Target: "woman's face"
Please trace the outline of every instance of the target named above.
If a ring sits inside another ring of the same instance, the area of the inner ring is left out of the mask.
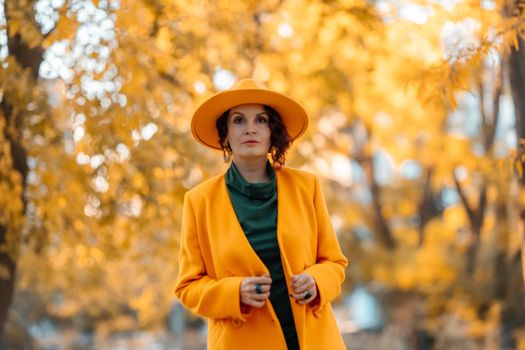
[[[226,139],[229,143],[234,157],[241,158],[258,158],[262,157],[266,158],[270,148],[271,142],[271,131],[269,125],[269,117],[261,104],[244,104],[232,108],[229,113],[227,125],[228,131]]]

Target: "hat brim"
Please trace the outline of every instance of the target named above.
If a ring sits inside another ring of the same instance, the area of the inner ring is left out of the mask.
[[[308,118],[305,110],[293,99],[285,95],[273,91],[260,89],[241,89],[237,90],[229,90],[221,92],[211,97],[199,106],[192,116],[191,128],[194,138],[202,144],[208,147],[220,150],[219,139],[218,132],[216,128],[216,120],[226,111],[238,105],[255,103],[270,106],[278,112],[285,127],[292,141],[298,138],[306,131],[308,124]]]

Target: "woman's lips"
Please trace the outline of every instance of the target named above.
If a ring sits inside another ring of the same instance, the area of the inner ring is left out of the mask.
[[[260,143],[258,141],[250,140],[248,141],[243,142],[243,144],[248,144],[248,145]]]

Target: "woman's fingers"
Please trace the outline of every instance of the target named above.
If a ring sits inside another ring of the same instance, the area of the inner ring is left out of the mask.
[[[258,287],[257,288],[257,283],[255,284],[253,284],[253,293],[258,294],[265,294],[265,293],[270,291],[271,287],[270,283],[265,285],[261,284],[260,283],[259,292],[257,291]]]
[[[306,304],[314,300],[317,296],[317,288],[314,280],[312,276],[307,273],[304,273],[292,276],[291,283],[291,295],[296,301],[298,303],[302,305]]]
[[[300,304],[305,304],[315,299],[317,295],[317,291],[316,289],[312,289],[305,292],[299,293],[291,293],[291,296]]]
[[[247,300],[249,301],[245,301],[244,304],[257,308],[260,308],[264,306],[265,305],[265,301]]]
[[[302,273],[304,274],[300,274],[292,276],[291,284],[292,290],[293,293],[298,294],[308,291],[310,291],[315,288],[315,282],[312,276],[306,273]]]
[[[258,294],[256,293],[252,296],[254,300],[263,301],[270,297],[270,292],[264,292],[266,293]]]
[[[259,308],[265,304],[265,300],[269,298],[270,294],[271,284],[272,280],[268,275],[264,275],[260,277],[250,277],[244,278],[241,282],[240,295],[241,293],[241,302],[248,305]]]
[[[271,285],[272,281],[270,277],[262,276],[264,277],[247,277],[242,280],[241,285],[241,289],[245,288],[249,290],[255,290],[257,284],[260,284],[262,289],[266,288],[268,289]]]
[[[258,308],[263,307],[270,294],[272,279],[267,275],[256,277],[246,277],[241,282],[240,295],[241,293],[241,302],[247,305]],[[316,298],[318,293],[315,281],[311,275],[307,273],[303,273],[292,276],[291,281],[291,296],[295,299],[298,304],[304,305],[312,301]]]
[[[295,295],[294,299],[295,298],[297,303],[303,305],[307,304],[314,300],[317,296],[317,292],[316,288],[313,292],[307,291],[310,293],[310,297],[307,293],[308,292],[296,294]],[[293,293],[292,297],[294,295]]]
[[[264,275],[260,277],[250,277],[251,281],[254,283],[258,283],[262,285],[271,285],[272,281],[272,280],[268,275]]]

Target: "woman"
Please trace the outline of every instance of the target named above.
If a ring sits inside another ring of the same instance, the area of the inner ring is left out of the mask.
[[[239,81],[233,88],[214,95],[199,106],[192,119],[192,134],[202,145],[223,151],[225,161],[233,160],[227,171],[195,187],[185,195],[183,212],[182,237],[179,259],[179,274],[175,290],[176,295],[189,310],[209,320],[208,349],[233,349],[268,350],[291,349],[312,350],[345,348],[329,303],[339,295],[347,261],[341,251],[332,227],[318,179],[314,175],[284,167],[285,154],[292,141],[304,133],[308,122],[305,110],[289,97],[260,87],[251,79]],[[267,160],[270,153],[272,164]]]

